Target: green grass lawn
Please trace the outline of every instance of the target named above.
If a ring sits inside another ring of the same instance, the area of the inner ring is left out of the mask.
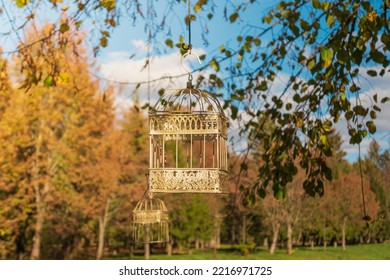
[[[151,260],[214,260],[212,259],[229,260],[242,259],[255,260],[259,259],[264,260],[390,260],[390,243],[385,243],[381,244],[376,244],[354,245],[347,246],[347,250],[343,252],[341,246],[335,247],[327,247],[325,252],[323,247],[315,247],[314,249],[297,247],[293,249],[293,255],[287,255],[286,250],[278,250],[271,256],[267,251],[260,249],[251,253],[247,256],[242,256],[239,250],[226,246],[218,251],[218,257],[214,259],[212,250],[208,251],[203,251],[193,250],[192,255],[184,254],[175,254],[171,256],[164,254],[151,253]],[[131,259],[143,259],[142,251],[140,251]],[[128,256],[118,256],[111,259],[128,259]]]

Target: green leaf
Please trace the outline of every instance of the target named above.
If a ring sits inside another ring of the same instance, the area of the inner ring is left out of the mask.
[[[312,0],[312,4],[315,9],[320,9],[321,8],[321,4],[319,0]]]
[[[358,105],[354,107],[353,110],[357,115],[366,116],[368,112],[368,110],[363,107],[364,106]]]
[[[269,16],[265,16],[263,19],[263,21],[269,24],[272,22],[273,18],[273,16],[271,15]]]
[[[385,97],[381,99],[381,103],[385,103],[389,101],[390,99],[390,97]]]
[[[266,196],[266,192],[264,188],[259,188],[258,190],[258,194],[261,198],[265,198]]]
[[[212,60],[212,62],[211,60],[209,64],[211,67],[212,65],[214,69],[217,73],[220,69],[219,64],[216,60]]]
[[[100,46],[104,48],[105,47],[107,47],[108,43],[108,41],[106,37],[102,37],[101,39],[100,37]]]
[[[165,43],[168,47],[173,48],[173,41],[171,39],[167,39],[166,38]]]
[[[312,70],[315,65],[315,59],[314,58],[310,60],[309,61],[307,65],[307,68],[310,70]]]
[[[375,51],[371,54],[371,58],[376,62],[378,63],[382,63],[386,60],[386,56],[381,52],[377,50]]]
[[[324,68],[328,68],[330,65],[334,54],[333,49],[325,48],[327,47],[322,47],[320,51],[320,54],[321,58],[324,62]]]
[[[320,137],[320,140],[323,145],[326,146],[328,145],[328,139],[326,135],[322,134]]]
[[[328,157],[331,157],[332,155],[332,151],[330,147],[331,146],[325,146],[325,148],[323,150],[324,154]]]
[[[266,91],[268,88],[267,82],[266,81],[262,81],[258,87],[256,87],[256,89],[262,91]]]
[[[201,6],[199,4],[195,4],[194,6],[194,10],[196,14],[197,13],[201,10]]]
[[[101,4],[101,6],[105,8],[108,11],[110,11],[114,9],[116,5],[116,0],[100,0]]]
[[[231,105],[230,107],[231,109],[232,115],[231,113],[231,117],[234,121],[237,117],[238,113],[238,109],[235,105]]]
[[[353,92],[359,91],[361,88],[359,87],[355,84],[354,84],[350,87],[350,91]]]
[[[279,200],[283,198],[283,191],[277,184],[276,188],[275,185],[273,189],[274,191],[274,197]]]
[[[345,113],[345,116],[346,120],[350,120],[353,116],[353,111],[349,111]]]
[[[348,52],[344,49],[340,49],[337,53],[337,59],[340,64],[344,64],[348,61],[349,57]]]
[[[253,41],[253,42],[256,46],[260,46],[261,44],[261,40],[259,38],[255,38]]]
[[[330,5],[330,3],[328,2],[322,2],[321,4],[321,8],[325,11],[329,9]]]
[[[249,205],[253,205],[255,202],[255,196],[253,192],[250,192],[248,196],[248,203]]]
[[[112,27],[116,27],[117,24],[115,20],[110,19],[106,19],[105,22],[107,23]]]
[[[54,85],[54,79],[52,75],[48,75],[45,79],[44,82],[44,86],[46,87],[50,87]]]
[[[238,13],[236,12],[234,13],[231,15],[230,15],[229,19],[231,23],[235,22],[236,21],[238,17]]]
[[[63,33],[67,32],[70,28],[68,24],[64,22],[62,23],[61,23],[59,31],[62,33]]]
[[[377,72],[374,70],[368,70],[367,73],[368,75],[373,77],[377,76]]]
[[[334,25],[335,19],[333,15],[328,15],[326,21],[327,21],[327,25],[330,27],[332,27]]]
[[[30,1],[31,0],[14,0],[14,1],[19,8],[21,8],[27,5]]]
[[[310,26],[307,21],[301,19],[300,22],[300,27],[305,31],[309,30],[310,28]]]
[[[325,165],[324,167],[323,165],[324,173],[325,171],[325,176],[327,180],[332,181],[333,177],[332,173],[332,169]]]
[[[367,120],[366,125],[370,133],[373,134],[376,132],[376,126],[373,121],[368,121]]]

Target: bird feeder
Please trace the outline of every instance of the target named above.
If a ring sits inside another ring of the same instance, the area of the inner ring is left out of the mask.
[[[166,91],[152,108],[149,113],[150,156],[149,177],[150,192],[179,193],[226,193],[228,189],[227,135],[228,121],[219,102],[213,94],[192,87],[192,77],[189,73],[190,78],[186,88]]]
[[[169,221],[168,212],[166,207],[163,201],[159,199],[153,198],[153,195],[149,193],[138,203],[133,211],[133,235],[135,243],[160,243],[169,241]]]

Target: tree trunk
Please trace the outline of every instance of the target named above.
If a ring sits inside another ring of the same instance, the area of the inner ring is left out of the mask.
[[[347,219],[348,218],[344,217],[342,225],[342,250],[345,251],[346,249],[346,223]]]
[[[243,218],[242,231],[243,244],[246,244],[246,218],[245,214],[243,214]]]
[[[326,234],[326,225],[324,222],[324,226],[323,231],[324,229],[323,245],[324,251],[328,250],[327,249],[327,245]]]
[[[269,244],[267,236],[266,238],[264,238],[263,242],[263,246],[265,250],[268,250],[269,248]]]
[[[221,224],[219,219],[217,217],[214,222],[215,232],[215,237],[214,235],[215,240],[215,244],[214,245],[216,249],[219,249],[220,247],[220,241],[221,229],[220,231]]]
[[[302,229],[300,229],[299,233],[294,243],[295,245],[299,243],[303,243],[303,244],[305,243],[301,241],[304,239],[303,236]]]
[[[231,231],[231,235],[233,245],[235,243],[237,238],[236,237],[236,223],[237,222],[233,221],[233,225]]]
[[[30,260],[36,260],[40,258],[41,236],[42,231],[44,223],[45,211],[41,198],[41,196],[39,190],[39,186],[35,189],[36,195],[36,209],[37,213],[36,216],[36,220],[34,230],[33,242],[31,254]]]
[[[278,236],[280,225],[281,224],[277,223],[273,225],[273,234],[272,241],[270,249],[270,254],[273,254],[276,248],[276,247]]]
[[[292,225],[289,221],[287,224],[287,254],[292,254],[293,243],[292,239],[292,235],[293,231]]]
[[[102,258],[104,250],[105,232],[106,228],[109,218],[109,213],[110,199],[107,199],[106,206],[103,215],[99,217],[99,226],[98,243],[97,256],[97,260],[99,260]]]
[[[150,258],[150,243],[145,243],[144,246],[144,258],[145,260],[149,260]]]
[[[31,254],[30,259],[32,260],[36,260],[40,258],[41,238],[43,228],[45,219],[45,206],[44,201],[46,196],[49,191],[50,187],[49,177],[46,177],[42,191],[39,183],[35,183],[34,187],[36,199],[35,203],[37,212],[34,230],[33,242]]]
[[[167,254],[168,256],[172,256],[172,244],[173,243],[169,242],[167,244]]]
[[[30,257],[31,260],[36,260],[40,258],[41,236],[44,223],[45,215],[45,208],[44,201],[45,195],[48,190],[49,185],[48,178],[45,179],[44,187],[41,191],[41,186],[42,186],[39,182],[39,157],[41,156],[41,152],[43,137],[42,130],[43,132],[43,122],[41,121],[40,125],[40,129],[37,137],[37,141],[35,145],[36,153],[36,158],[33,163],[32,170],[32,180],[34,188],[35,196],[36,216],[33,240],[32,249]]]
[[[310,242],[312,251],[314,248],[314,239],[311,237]]]
[[[135,245],[131,244],[129,250],[129,258],[132,259],[134,258],[134,246]]]

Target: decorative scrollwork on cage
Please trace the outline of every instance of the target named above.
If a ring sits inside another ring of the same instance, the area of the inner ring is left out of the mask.
[[[228,121],[218,100],[210,93],[196,89],[191,87],[179,90],[173,90],[166,92],[149,112],[150,136],[150,152],[149,185],[151,192],[179,192],[222,193],[227,192],[228,177],[227,142],[227,135]]]

